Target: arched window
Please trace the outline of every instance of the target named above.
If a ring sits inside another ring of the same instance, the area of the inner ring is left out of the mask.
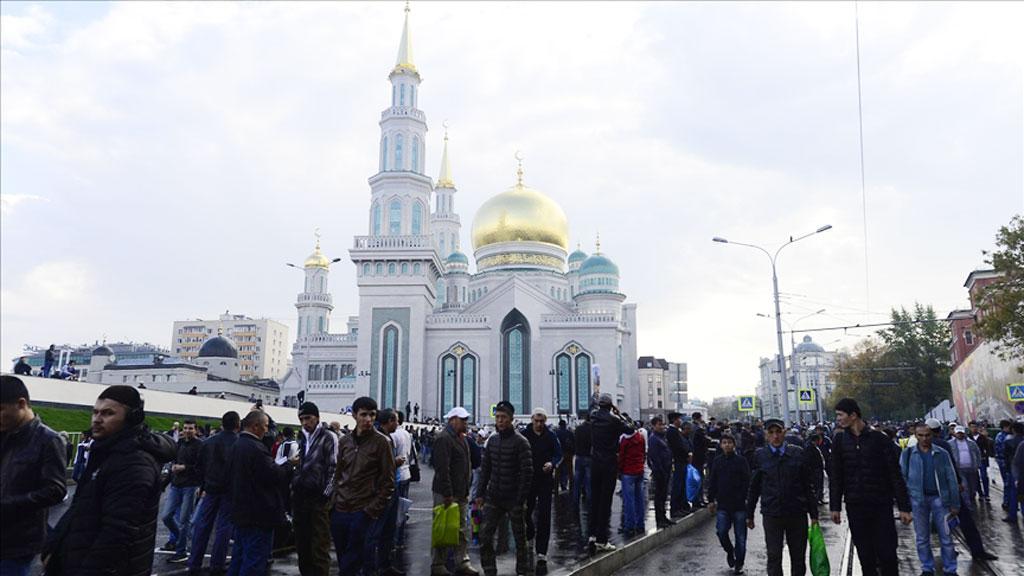
[[[436,198],[436,212],[441,214],[442,210],[442,197],[439,193]]]
[[[322,316],[318,317],[318,333],[321,334],[325,332],[324,327],[324,318],[325,317]]]
[[[572,387],[571,383],[572,377],[571,357],[567,354],[563,353],[558,355],[556,359],[556,385],[558,393],[558,409],[559,413],[566,413],[572,411]]]
[[[370,272],[370,267],[369,263],[364,263],[362,268],[362,272],[363,276],[369,276]]]
[[[461,404],[467,411],[471,415],[475,414],[476,374],[476,358],[470,355],[465,355],[462,360],[461,379]]]
[[[412,213],[412,224],[411,235],[420,235],[422,232],[422,205],[418,202],[414,202]]]
[[[384,136],[381,141],[380,162],[380,171],[387,171],[387,136]]]
[[[412,171],[419,173],[419,138],[415,135],[412,140],[411,157]]]
[[[388,225],[388,235],[401,235],[401,228],[402,208],[400,200],[396,199],[389,204]]]
[[[381,234],[381,208],[379,203],[374,203],[372,210],[372,234],[376,236]]]
[[[501,329],[502,339],[502,387],[503,397],[513,404],[517,413],[522,414],[529,410],[530,398],[530,333],[528,324],[524,316],[514,308],[506,317],[502,323]]]
[[[455,400],[456,366],[456,361],[454,356],[450,355],[446,355],[442,363],[442,380],[443,384],[441,392],[441,412],[446,413],[454,407]]]
[[[436,286],[436,289],[438,306],[443,306],[446,302],[446,295],[444,281],[443,279],[438,279]]]
[[[410,85],[410,106],[415,108],[416,104],[416,86],[414,85]]]
[[[461,289],[461,301],[464,302],[466,301],[466,289],[467,288],[463,287]]]
[[[325,290],[325,280],[322,276],[319,279],[319,290],[322,294]]]
[[[390,408],[396,405],[399,353],[399,331],[394,325],[388,325],[383,331],[382,363],[381,370],[381,408]]]
[[[404,138],[402,134],[397,134],[395,137],[395,154],[394,169],[399,171],[404,170],[403,157],[403,142]]]
[[[408,275],[409,271],[409,266],[407,262],[403,262],[401,265],[401,274],[404,275]]]
[[[392,96],[392,106],[395,106],[397,103],[397,85],[393,85]]]
[[[384,271],[383,264],[384,263],[377,263],[375,267],[375,274],[378,276],[382,276]]]
[[[576,357],[577,387],[576,395],[577,399],[577,410],[585,410],[589,408],[589,401],[591,394],[591,382],[590,373],[591,361],[589,355],[585,354],[581,354]]]
[[[303,318],[300,316],[298,319],[298,335],[301,336],[303,332]]]
[[[399,105],[401,106],[405,106],[405,86],[404,84],[400,84],[400,94]]]
[[[388,264],[388,275],[393,277],[396,273],[396,264],[392,262]]]
[[[421,265],[419,262],[415,263],[414,262],[413,269],[415,275],[420,275],[421,273]]]

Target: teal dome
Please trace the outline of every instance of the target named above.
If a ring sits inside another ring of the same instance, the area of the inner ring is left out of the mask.
[[[581,275],[596,274],[605,274],[619,276],[619,269],[617,265],[604,255],[599,253],[595,253],[586,259],[580,267],[579,272]]]
[[[568,256],[568,263],[571,264],[585,261],[588,255],[580,249],[578,249]]]
[[[468,265],[469,261],[466,255],[460,251],[455,251],[449,255],[446,259],[446,263],[460,263]]]

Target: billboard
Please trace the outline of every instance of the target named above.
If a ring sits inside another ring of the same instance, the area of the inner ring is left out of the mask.
[[[951,376],[953,402],[961,423],[975,419],[996,422],[1004,418],[1012,419],[1016,417],[1013,403],[1009,398],[1010,385],[1024,382],[1024,374],[1018,373],[1016,364],[1000,360],[994,353],[992,347],[988,342],[982,342],[956,369]]]

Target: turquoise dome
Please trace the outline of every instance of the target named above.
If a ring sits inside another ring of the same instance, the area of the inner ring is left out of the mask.
[[[585,261],[588,255],[580,249],[578,249],[570,254],[568,258],[568,263],[571,264]]]
[[[446,263],[462,263],[468,265],[469,261],[466,255],[460,251],[455,251],[449,255],[446,259]]]
[[[581,275],[596,274],[606,274],[619,276],[619,269],[617,265],[604,255],[599,253],[595,253],[586,259],[580,267],[579,272]]]

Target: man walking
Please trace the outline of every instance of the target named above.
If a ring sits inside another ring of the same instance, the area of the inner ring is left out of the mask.
[[[1016,460],[1020,446],[1024,444],[1024,422],[1013,422],[1011,428],[1013,434],[1004,441],[1002,453],[1006,465],[1007,475],[1005,489],[1009,496],[1008,515],[1003,520],[1012,524],[1016,524],[1019,510],[1024,514],[1024,502],[1021,497],[1024,492],[1021,488],[1024,484],[1024,474]]]
[[[409,492],[412,475],[410,467],[413,447],[413,442],[411,433],[403,427],[405,415],[402,411],[397,411],[397,428],[389,435],[395,447],[396,463],[398,473],[396,489],[397,498],[409,499]],[[404,545],[404,539],[405,525],[404,518],[398,518],[395,541],[397,545]]]
[[[931,546],[931,527],[935,528],[940,540],[943,574],[954,575],[957,569],[957,556],[946,516],[956,516],[959,511],[959,490],[956,473],[946,452],[941,447],[933,446],[932,432],[925,423],[918,423],[915,427],[916,445],[904,449],[900,458],[900,468],[908,489],[912,505],[917,550],[922,569],[922,576],[934,576],[934,556]]]
[[[694,503],[698,507],[705,507],[706,503],[703,497],[705,468],[708,461],[709,443],[704,426],[703,417],[700,412],[694,412],[691,416],[692,422],[688,424],[690,429],[684,433],[690,444],[692,452],[691,463],[700,475],[701,481]]]
[[[319,409],[315,403],[307,401],[301,404],[298,411],[301,428],[298,444],[299,448],[299,461],[292,482],[293,522],[299,571],[302,576],[328,576],[330,568],[330,497],[335,489],[333,484],[338,454],[338,439],[320,419]]]
[[[563,492],[573,488],[573,466],[575,451],[574,435],[572,431],[568,429],[567,422],[563,419],[559,419],[558,426],[555,433],[562,450],[562,460],[557,472],[559,492]]]
[[[666,515],[666,506],[669,478],[672,467],[672,454],[666,439],[666,426],[662,416],[654,416],[651,420],[652,432],[649,437],[650,446],[648,452],[648,463],[652,473],[652,479],[654,486],[654,505],[656,525],[659,530],[676,523]]]
[[[202,442],[196,438],[196,422],[188,418],[184,423],[181,437],[177,443],[177,455],[171,467],[171,483],[167,490],[167,496],[161,520],[170,532],[170,540],[164,545],[163,550],[173,550],[174,554],[168,561],[172,563],[184,563],[188,560],[187,549],[192,519],[198,490],[203,478],[199,465],[199,458]]]
[[[165,435],[151,433],[144,425],[144,403],[137,390],[129,386],[115,385],[104,389],[95,403],[91,422],[93,442],[85,470],[77,486],[72,504],[50,535],[42,558],[47,575],[111,574],[121,576],[149,576],[152,570],[160,492],[160,472],[162,465],[175,457],[175,446]]]
[[[339,574],[355,574],[374,561],[369,555],[374,550],[367,550],[367,534],[372,524],[383,515],[395,490],[395,462],[391,444],[386,436],[375,429],[374,424],[377,414],[377,403],[373,398],[363,396],[356,399],[351,407],[356,422],[355,431],[341,438],[339,445],[338,468],[335,479],[331,517],[331,530],[339,565]]]
[[[209,575],[216,576],[224,573],[227,553],[233,526],[231,520],[231,500],[229,489],[232,480],[227,475],[231,449],[237,440],[240,426],[240,417],[237,412],[229,411],[221,417],[221,431],[203,443],[199,456],[199,465],[203,479],[202,490],[203,494],[195,514],[192,548],[189,558],[188,569],[190,575],[199,575],[211,533],[213,533],[213,543],[211,551]]]
[[[436,437],[434,448],[434,476],[432,484],[433,504],[448,506],[455,502],[459,507],[460,528],[458,545],[454,548],[444,547],[436,547],[432,549],[432,561],[431,576],[446,576],[450,574],[446,566],[449,553],[453,555],[456,566],[456,574],[463,576],[475,576],[479,573],[472,567],[468,553],[468,541],[466,520],[471,473],[471,458],[466,436],[469,414],[463,407],[456,407],[445,414],[446,426]]]
[[[765,423],[767,446],[759,449],[755,455],[755,467],[751,479],[746,503],[747,525],[749,529],[755,528],[754,514],[759,498],[761,502],[761,509],[767,552],[767,576],[782,576],[783,538],[790,552],[791,576],[803,576],[806,571],[806,552],[808,533],[808,517],[812,523],[818,523],[818,511],[810,481],[810,470],[801,447],[785,444],[783,421],[769,418]]]
[[[532,460],[529,442],[513,428],[514,407],[509,401],[501,401],[494,407],[496,432],[489,436],[484,447],[479,486],[475,497],[478,507],[482,507],[484,512],[480,554],[483,571],[486,576],[496,576],[497,572],[494,544],[495,533],[507,517],[510,522],[516,548],[516,573],[532,575],[534,571],[529,557],[525,523],[526,505],[530,492],[533,473]]]
[[[43,366],[41,370],[41,376],[44,378],[49,378],[55,363],[56,357],[55,345],[51,344],[45,352]]]
[[[1004,448],[1006,440],[1012,437],[1012,432],[1011,428],[1012,424],[1011,420],[1004,419],[999,422],[1000,431],[996,435],[994,442],[994,454],[999,471],[1003,489],[1003,499],[1002,506],[1003,510],[1009,511],[1010,502],[1009,497],[1010,495],[1008,478],[1012,478],[1012,474],[1008,465],[1009,464],[1004,455]]]
[[[66,461],[65,444],[61,437],[39,419],[31,408],[29,393],[23,381],[15,376],[2,375],[0,379],[0,515],[3,519],[3,529],[0,533],[0,575],[27,576],[34,558],[42,549],[48,527],[47,523],[48,509],[62,501],[66,494]]]
[[[592,443],[592,427],[590,421],[590,412],[584,410],[579,413],[580,421],[573,432],[573,440],[575,451],[575,472],[573,482],[573,502],[580,510],[585,509],[581,504],[581,497],[586,500],[588,508],[591,497]]]
[[[526,539],[533,544],[537,565],[546,565],[548,548],[550,537],[552,494],[554,487],[554,474],[562,459],[561,447],[555,434],[547,426],[547,414],[544,408],[537,407],[532,412],[530,430],[524,434],[529,442],[532,459],[532,476],[530,494],[527,501],[526,520]]]
[[[749,491],[750,479],[750,471],[746,460],[736,453],[736,441],[731,435],[723,434],[720,439],[721,454],[712,461],[709,472],[708,487],[709,511],[716,516],[716,529],[719,540],[726,553],[727,564],[738,575],[744,573],[747,531],[747,517],[745,497]],[[730,541],[729,532],[730,528],[734,531],[735,545]]]
[[[972,421],[971,428],[971,438],[978,446],[981,456],[978,470],[979,474],[979,497],[982,497],[986,503],[990,503],[990,481],[988,473],[988,469],[990,465],[990,459],[994,454],[994,446],[993,442],[989,436],[987,426]]]
[[[879,573],[883,576],[898,575],[897,536],[892,515],[892,507],[894,498],[900,512],[900,521],[905,525],[912,521],[911,508],[906,485],[898,465],[898,448],[885,433],[872,428],[863,420],[859,405],[853,398],[842,398],[835,406],[838,426],[843,429],[835,435],[830,475],[830,506],[832,521],[839,525],[844,495],[846,503],[851,535],[865,574]]]
[[[682,415],[676,411],[668,414],[670,425],[666,432],[668,445],[672,453],[674,470],[672,474],[670,487],[671,515],[674,518],[683,516],[690,511],[690,505],[685,495],[685,482],[687,467],[690,461],[690,444],[683,435],[682,428]]]
[[[966,491],[967,505],[972,511],[976,511],[975,502],[979,487],[979,474],[978,469],[981,462],[981,454],[977,444],[966,435],[966,429],[962,426],[957,426],[954,430],[954,437],[951,443],[954,450],[954,457],[956,461],[960,476],[966,484]]]
[[[376,424],[377,429],[387,440],[390,446],[396,469],[395,478],[396,490],[392,493],[382,514],[371,524],[367,537],[367,571],[374,573],[379,573],[385,576],[403,576],[404,573],[393,565],[394,559],[392,553],[394,549],[398,515],[398,499],[397,488],[400,475],[397,468],[405,461],[398,458],[397,447],[391,437],[398,427],[397,413],[388,407],[378,413]]]
[[[619,438],[629,430],[619,411],[613,404],[611,394],[603,393],[599,396],[598,407],[591,415],[592,428],[592,496],[589,517],[589,546],[591,552],[615,550],[615,546],[609,542],[611,506],[614,495],[617,477],[617,459]]]

